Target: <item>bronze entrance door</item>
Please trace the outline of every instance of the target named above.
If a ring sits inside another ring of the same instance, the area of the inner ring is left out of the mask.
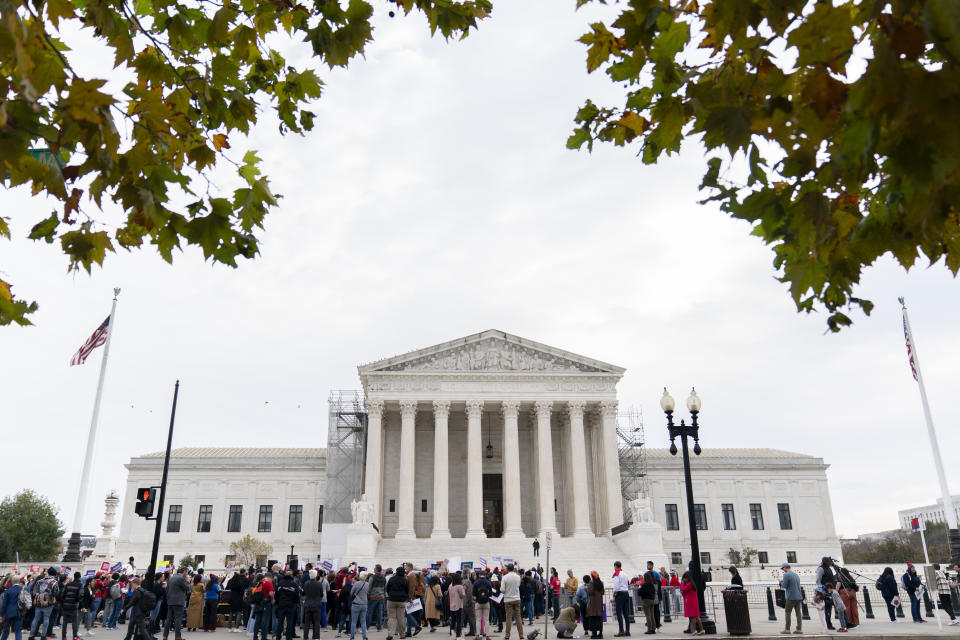
[[[483,474],[483,525],[487,538],[494,538],[502,537],[503,529],[502,496],[502,474]]]

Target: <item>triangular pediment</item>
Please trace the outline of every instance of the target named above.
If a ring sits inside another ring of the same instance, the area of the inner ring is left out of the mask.
[[[625,370],[620,367],[555,348],[496,330],[490,330],[359,367],[360,376],[372,374],[405,372],[416,373],[434,372],[441,373],[542,373],[567,374],[571,373],[621,376]]]

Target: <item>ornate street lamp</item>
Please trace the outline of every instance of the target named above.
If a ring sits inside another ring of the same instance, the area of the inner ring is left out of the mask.
[[[682,419],[678,427],[673,421],[673,414],[675,407],[675,401],[665,388],[660,404],[666,415],[668,430],[671,442],[669,450],[672,455],[676,455],[678,451],[675,440],[678,436],[681,440],[681,447],[684,472],[689,531],[691,544],[691,572],[697,591],[701,615],[704,620],[704,628],[709,633],[715,633],[715,624],[707,619],[707,613],[704,606],[704,592],[705,582],[702,571],[695,515],[688,444],[688,437],[692,437],[695,443],[693,449],[694,454],[699,456],[702,450],[699,444],[698,429],[698,414],[703,403],[693,388],[686,403],[691,416],[691,425],[687,426]],[[707,629],[708,624],[712,627],[712,631]]]
[[[487,418],[488,436],[488,443],[486,446],[486,459],[493,459],[493,446],[491,441],[490,426],[490,419],[488,414]]]

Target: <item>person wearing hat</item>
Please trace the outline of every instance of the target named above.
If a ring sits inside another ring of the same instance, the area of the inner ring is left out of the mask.
[[[914,623],[922,623],[926,622],[922,617],[920,611],[920,600],[919,595],[921,592],[922,584],[920,579],[913,564],[908,562],[906,571],[901,578],[901,583],[908,595],[910,600],[911,615]]]
[[[790,634],[790,625],[791,613],[795,613],[796,627],[793,634],[802,634],[802,623],[801,606],[803,598],[800,582],[798,575],[792,571],[789,563],[783,563],[781,567],[783,574],[780,583],[781,588],[785,590],[785,629],[781,631],[781,634]]]

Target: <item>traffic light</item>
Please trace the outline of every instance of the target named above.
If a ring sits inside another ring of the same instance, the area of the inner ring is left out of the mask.
[[[156,489],[149,487],[145,488],[139,488],[137,494],[137,503],[135,507],[135,513],[140,516],[146,518],[152,518],[154,511],[154,505],[156,497]]]

